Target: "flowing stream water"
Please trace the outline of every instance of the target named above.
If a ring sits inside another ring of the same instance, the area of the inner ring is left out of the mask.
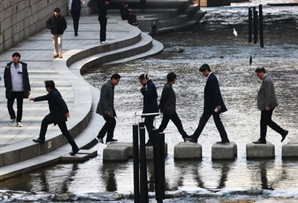
[[[164,44],[165,48],[161,54],[120,64],[97,67],[84,73],[84,78],[91,84],[100,89],[102,84],[116,71],[122,76],[119,84],[115,89],[115,107],[118,117],[115,132],[115,138],[123,142],[132,141],[132,124],[140,120],[134,117],[135,112],[142,112],[142,97],[139,91],[140,87],[138,76],[147,72],[157,87],[159,98],[168,73],[174,71],[178,76],[177,83],[173,86],[177,97],[177,112],[187,133],[192,134],[196,128],[203,110],[203,93],[206,80],[198,70],[203,63],[208,63],[218,78],[222,94],[228,111],[221,115],[222,120],[230,139],[238,145],[238,157],[233,161],[211,161],[211,147],[220,137],[212,119],[209,120],[198,140],[203,149],[203,159],[199,161],[174,161],[173,156],[174,146],[182,140],[175,126],[170,122],[165,132],[168,149],[166,160],[166,188],[167,198],[164,202],[273,202],[298,202],[298,160],[284,160],[281,156],[282,145],[298,137],[298,64],[298,6],[272,7],[264,6],[264,49],[253,43],[248,43],[248,29],[247,20],[248,6],[256,6],[261,3],[265,4],[271,1],[253,1],[235,4],[229,7],[201,8],[208,12],[199,25],[190,30],[153,37]],[[102,163],[102,154],[104,145],[98,144],[92,148],[99,150],[99,156],[81,164],[57,164],[2,182],[0,193],[2,201],[31,201],[35,202],[46,201],[58,202],[76,200],[82,202],[104,201],[119,202],[133,202],[131,195],[133,191],[133,165],[132,160],[122,163]],[[263,160],[246,160],[246,145],[259,138],[259,125],[260,113],[256,106],[257,91],[261,83],[253,71],[259,66],[264,66],[274,80],[279,104],[273,115],[273,120],[290,132],[284,143],[280,143],[281,137],[269,128],[266,139],[275,145],[275,159]],[[148,161],[148,170],[150,202],[154,202],[153,163]],[[156,117],[155,126],[159,127],[162,117]],[[237,30],[238,36],[233,36],[233,27]],[[175,48],[183,48],[184,52],[177,52]],[[252,65],[248,62],[252,56]]]

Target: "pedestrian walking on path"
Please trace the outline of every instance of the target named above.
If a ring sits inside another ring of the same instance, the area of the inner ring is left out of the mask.
[[[52,37],[54,48],[54,58],[58,58],[56,57],[62,58],[62,38],[63,34],[67,27],[67,24],[65,18],[60,14],[60,10],[59,8],[55,8],[54,11],[54,15],[49,18],[46,23],[46,27],[51,30]]]
[[[258,96],[257,103],[258,108],[261,112],[260,129],[260,137],[258,141],[252,142],[255,144],[266,144],[266,140],[267,126],[271,127],[274,130],[279,133],[282,137],[281,142],[283,142],[286,137],[288,133],[288,131],[282,128],[273,121],[272,120],[272,115],[275,108],[278,104],[277,97],[276,97],[274,84],[272,79],[269,75],[268,76],[264,67],[259,67],[254,71],[257,75],[262,81],[261,87],[260,88],[258,92]]]
[[[106,33],[107,19],[110,17],[107,14],[107,10],[106,6],[110,4],[109,0],[100,0],[98,4],[98,20],[100,24],[100,41],[102,44],[106,44],[107,43],[106,38]]]
[[[111,142],[118,141],[115,139],[113,139],[115,126],[116,126],[116,121],[115,116],[116,118],[116,113],[114,107],[114,90],[115,86],[119,83],[121,76],[117,73],[116,73],[112,75],[110,80],[105,82],[103,85],[101,89],[100,98],[97,108],[96,113],[102,115],[106,122],[102,128],[99,132],[96,138],[98,142],[103,143],[103,139],[106,133],[107,133],[106,143]]]
[[[176,95],[172,87],[172,85],[176,83],[177,75],[173,72],[172,72],[167,75],[167,82],[164,86],[161,97],[160,101],[159,108],[163,114],[162,122],[161,123],[159,127],[159,132],[163,132],[167,126],[169,120],[173,120],[172,121],[176,126],[184,141],[188,136],[184,130],[182,124],[182,123],[176,111]]]
[[[72,148],[72,152],[70,152],[70,155],[75,155],[79,150],[78,146],[77,145],[72,137],[69,132],[66,125],[67,118],[71,117],[70,116],[68,108],[59,91],[55,88],[55,84],[54,81],[50,80],[49,81],[45,81],[45,87],[48,94],[43,96],[32,98],[30,98],[30,101],[34,101],[34,102],[47,100],[48,101],[50,113],[42,120],[40,132],[38,139],[33,139],[33,141],[42,144],[45,142],[45,136],[47,129],[48,125],[54,123],[55,125],[57,124],[60,129],[62,133],[67,139]]]
[[[69,10],[69,15],[71,15],[73,20],[74,35],[77,36],[78,36],[79,19],[80,17],[82,4],[83,2],[83,0],[69,0],[69,6],[68,4]]]
[[[31,89],[29,79],[27,67],[26,63],[20,61],[21,55],[17,52],[16,52],[12,54],[12,61],[6,65],[4,72],[4,82],[6,90],[7,106],[10,117],[9,125],[13,124],[16,119],[17,125],[18,127],[22,127],[22,123],[21,123],[23,111],[23,99],[29,97]],[[14,112],[13,105],[16,98],[17,102],[17,117],[15,114],[15,110]]]
[[[204,64],[200,67],[199,71],[203,73],[203,74],[207,79],[207,81],[204,90],[204,110],[198,126],[193,135],[188,138],[186,138],[187,141],[197,143],[197,141],[204,127],[211,116],[212,115],[216,126],[220,134],[221,139],[222,140],[216,143],[221,144],[229,144],[229,140],[227,134],[223,125],[220,118],[220,113],[227,111],[227,109],[223,101],[218,82],[217,78],[214,73],[212,73],[210,68],[208,64]]]
[[[141,84],[141,88],[140,91],[143,96],[143,114],[152,113],[159,113],[159,111],[157,101],[158,94],[157,93],[156,87],[152,80],[148,78],[147,74],[142,74],[139,76],[139,80]],[[149,138],[146,144],[146,146],[153,146],[153,129],[155,128],[153,124],[155,116],[156,115],[145,115],[144,126],[145,124],[149,137]]]

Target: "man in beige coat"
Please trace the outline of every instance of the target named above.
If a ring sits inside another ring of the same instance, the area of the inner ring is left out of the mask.
[[[252,143],[257,144],[266,144],[266,140],[267,126],[271,127],[274,130],[279,133],[282,137],[281,143],[285,139],[288,133],[288,131],[282,128],[273,121],[272,120],[272,116],[274,109],[278,104],[275,92],[274,84],[272,79],[268,74],[267,76],[266,71],[264,67],[258,67],[255,71],[257,75],[262,81],[262,83],[259,92],[258,90],[258,95],[257,102],[258,108],[261,112],[260,129],[260,139]]]

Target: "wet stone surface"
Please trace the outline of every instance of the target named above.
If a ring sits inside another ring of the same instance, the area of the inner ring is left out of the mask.
[[[248,43],[247,22],[247,6],[257,5],[262,1],[251,1],[255,3],[234,4],[234,7],[212,8],[205,9],[209,12],[200,25],[188,31],[167,34],[154,37],[165,45],[165,49],[161,54],[143,59],[111,66],[96,67],[83,77],[91,84],[100,89],[103,82],[109,79],[112,73],[117,72],[122,76],[119,84],[115,89],[115,107],[118,117],[115,132],[115,138],[122,142],[132,141],[132,124],[140,120],[134,117],[135,112],[141,112],[142,106],[142,97],[139,91],[140,87],[138,76],[143,73],[148,73],[150,77],[157,86],[159,98],[168,73],[174,71],[178,76],[177,83],[173,86],[177,97],[177,112],[187,133],[192,134],[197,126],[203,110],[203,93],[206,80],[197,69],[204,63],[208,63],[218,78],[222,94],[227,107],[228,111],[220,116],[230,139],[236,143],[238,148],[238,157],[231,161],[211,161],[211,146],[220,139],[212,118],[207,123],[198,141],[202,146],[203,160],[189,161],[174,161],[174,146],[182,140],[175,126],[170,122],[165,132],[165,140],[168,144],[168,155],[166,159],[166,202],[203,202],[226,203],[227,201],[235,203],[268,202],[298,202],[298,160],[281,160],[281,146],[298,136],[298,95],[297,91],[298,71],[298,40],[297,36],[298,26],[297,16],[298,7],[264,8],[265,23],[264,28],[264,48],[260,48],[259,44]],[[133,180],[133,165],[132,160],[122,163],[102,163],[102,152],[105,145],[98,145],[92,148],[98,150],[98,156],[82,164],[60,164],[41,169],[1,183],[1,198],[8,201],[18,197],[24,200],[34,199],[38,201],[44,198],[54,202],[54,194],[61,194],[59,201],[86,201],[111,200],[111,202],[132,202]],[[284,143],[280,143],[280,135],[268,128],[267,140],[275,145],[275,159],[266,160],[246,160],[245,145],[259,138],[259,125],[260,113],[256,106],[257,91],[261,83],[253,71],[259,66],[264,66],[275,82],[276,91],[279,102],[279,106],[274,110],[273,120],[290,132]],[[153,162],[148,160],[148,186],[151,198],[149,202],[154,202],[154,175]],[[161,121],[161,117],[157,117],[154,126],[158,127]],[[233,36],[233,27],[238,31],[238,37]],[[174,50],[179,47],[185,50],[181,53]],[[248,64],[251,56],[253,60],[252,65]]]

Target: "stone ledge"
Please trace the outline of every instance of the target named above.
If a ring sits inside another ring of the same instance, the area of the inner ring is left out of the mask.
[[[283,160],[285,158],[298,158],[298,144],[285,144],[287,145],[283,145],[282,148],[282,156]]]
[[[212,159],[235,159],[233,158],[237,157],[237,146],[235,142],[231,142],[228,144],[218,144],[216,143],[212,145]]]
[[[87,154],[77,154],[74,156],[72,156],[68,154],[61,156],[60,161],[65,163],[65,162],[69,163],[70,162],[81,162],[79,163],[87,161],[89,159],[89,155]]]
[[[272,143],[267,141],[267,143],[265,144],[257,144],[251,143],[246,145],[246,153],[247,159],[265,158],[274,158],[275,156],[275,147]]]
[[[202,157],[202,147],[200,144],[196,144],[188,142],[179,142],[174,148],[174,159],[201,159]]]

